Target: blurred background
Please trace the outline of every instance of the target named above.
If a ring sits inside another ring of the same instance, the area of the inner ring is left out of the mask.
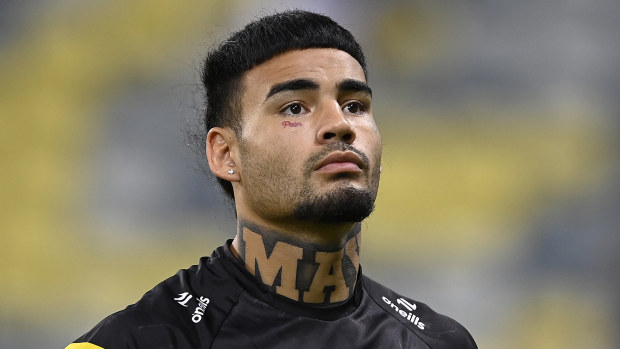
[[[202,105],[197,71],[208,48],[252,19],[281,9],[302,8],[326,13],[353,32],[366,49],[374,95],[373,110],[384,139],[383,177],[376,211],[364,225],[362,261],[366,274],[461,321],[484,348],[620,348],[619,252],[620,163],[618,146],[620,98],[620,1],[610,0],[487,1],[483,0],[243,1],[4,0],[0,2],[0,268],[0,348],[63,348],[107,315],[139,299],[143,293],[179,269],[190,266],[234,235],[235,223],[227,203],[200,169],[199,159],[188,146],[184,131],[197,123]]]

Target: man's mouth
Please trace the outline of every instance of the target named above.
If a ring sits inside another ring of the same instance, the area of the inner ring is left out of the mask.
[[[318,172],[330,173],[349,172],[362,172],[366,165],[360,156],[350,151],[337,151],[330,154],[322,160],[315,166],[314,170]]]

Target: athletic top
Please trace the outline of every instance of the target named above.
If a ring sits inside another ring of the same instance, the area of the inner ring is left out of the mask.
[[[284,348],[288,349],[329,348],[477,348],[473,339],[464,327],[449,317],[436,313],[424,304],[402,296],[363,275],[360,270],[353,295],[345,303],[329,306],[317,306],[298,303],[273,292],[251,275],[231,252],[229,239],[227,244],[216,249],[211,256],[201,258],[199,264],[180,271],[148,292],[136,303],[105,318],[91,330],[69,345],[65,349],[110,349],[141,348],[148,349],[189,348],[220,349],[243,348]]]

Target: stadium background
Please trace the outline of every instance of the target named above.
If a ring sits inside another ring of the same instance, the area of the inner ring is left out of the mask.
[[[481,348],[613,348],[620,346],[619,252],[620,163],[618,159],[620,63],[620,3],[614,0],[432,1],[235,1],[7,0],[0,2],[0,151],[2,155],[0,198],[0,348],[62,348],[108,314],[133,302],[159,281],[194,263],[234,234],[233,216],[187,146],[183,130],[194,122],[201,107],[197,73],[201,58],[210,46],[255,17],[281,9],[298,7],[327,13],[357,35],[367,52],[375,100],[373,110],[384,137],[383,177],[376,211],[364,226],[363,265],[367,274],[458,319],[471,331]]]

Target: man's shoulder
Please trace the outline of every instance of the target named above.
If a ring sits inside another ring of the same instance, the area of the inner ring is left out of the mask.
[[[189,348],[198,346],[199,340],[216,334],[223,319],[236,302],[236,297],[239,293],[239,287],[218,260],[222,255],[214,252],[211,257],[202,257],[199,264],[179,271],[150,290],[136,303],[106,317],[93,328],[73,343],[87,343],[94,344],[102,348],[164,348],[169,343],[175,343],[174,347]],[[73,349],[70,345],[67,349]]]
[[[189,303],[189,297],[180,298],[183,295],[175,295],[174,290],[181,280],[180,272],[161,283],[144,295],[138,302],[108,316],[102,320],[89,331],[77,339],[74,343],[87,343],[96,345],[102,348],[134,348],[139,343],[140,347],[151,347],[156,348],[163,342],[185,340],[193,335],[188,331],[191,327],[184,326],[183,316],[184,310],[174,307],[184,301]],[[185,347],[192,347],[188,343]],[[66,349],[72,349],[71,345]]]
[[[402,295],[372,279],[364,276],[363,283],[363,288],[374,302],[387,313],[412,331],[426,343],[433,348],[477,348],[475,342],[470,334],[465,327],[455,320],[445,315],[438,313],[426,304]]]

